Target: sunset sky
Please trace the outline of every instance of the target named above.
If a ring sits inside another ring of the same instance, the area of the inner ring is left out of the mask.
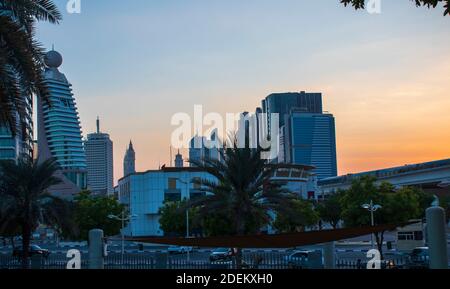
[[[66,0],[55,0],[63,12],[64,19],[60,25],[39,24],[38,37],[47,48],[55,47],[65,58],[61,70],[72,84],[82,123],[84,135],[95,130],[95,118],[100,115],[102,130],[109,133],[114,143],[115,179],[122,177],[122,161],[127,143],[132,139],[136,150],[138,171],[157,168],[159,163],[169,164],[170,136],[175,127],[170,126],[171,116],[178,111],[193,114],[194,104],[203,104],[205,112],[233,113],[254,111],[264,97],[273,92],[304,91],[323,93],[324,109],[336,115],[336,125],[339,174],[355,172],[446,158],[450,156],[450,16],[444,17],[442,6],[436,9],[416,8],[410,0],[382,0],[382,13],[375,15],[343,7],[338,0],[139,0],[126,1],[106,0],[82,0],[82,14],[67,14],[65,10]]]

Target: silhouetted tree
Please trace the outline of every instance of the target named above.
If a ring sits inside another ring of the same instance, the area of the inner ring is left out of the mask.
[[[47,89],[43,83],[43,78],[42,73],[44,66],[44,51],[40,44],[35,40],[35,25],[36,21],[46,21],[52,23],[56,23],[62,18],[60,13],[52,0],[0,0],[0,124],[6,126],[14,136],[21,128],[17,125],[24,122],[26,117],[26,98],[36,94],[48,103],[49,102]]]
[[[61,182],[54,174],[58,170],[58,166],[55,160],[50,159],[41,163],[24,158],[15,163],[11,161],[4,161],[0,162],[1,181],[0,190],[0,200],[2,213],[1,228],[12,230],[15,225],[19,229],[22,237],[22,247],[23,249],[22,264],[24,268],[28,268],[28,262],[30,241],[32,232],[41,224],[47,225],[54,228],[59,228],[69,230],[72,228],[70,212],[67,202],[48,193],[48,188]]]
[[[429,8],[434,8],[438,6],[439,4],[443,3],[445,8],[444,15],[450,15],[450,0],[409,0],[414,2],[416,2],[415,3],[417,7],[424,6],[428,7]],[[349,5],[351,5],[356,9],[364,9],[366,0],[341,0],[341,4],[342,2],[345,6]]]

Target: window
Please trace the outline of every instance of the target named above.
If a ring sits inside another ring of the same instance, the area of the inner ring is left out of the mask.
[[[198,190],[201,189],[201,185],[198,183],[195,182],[200,182],[201,178],[197,177],[196,177],[192,179],[194,180],[194,184],[193,182],[193,188]]]
[[[175,178],[169,178],[168,181],[168,189],[175,189],[177,188],[176,184],[177,186],[177,179]]]
[[[166,202],[176,202],[181,201],[181,193],[165,193],[164,198]]]
[[[414,234],[414,239],[417,240],[423,240],[423,232],[421,231],[415,231]]]
[[[398,240],[414,240],[414,233],[412,232],[398,232]]]

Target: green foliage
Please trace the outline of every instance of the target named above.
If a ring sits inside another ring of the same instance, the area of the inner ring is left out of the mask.
[[[222,217],[232,226],[231,235],[243,235],[255,233],[263,226],[271,222],[270,210],[279,214],[291,209],[291,200],[295,199],[295,195],[283,189],[281,184],[272,183],[271,178],[275,168],[269,168],[261,157],[262,149],[239,148],[235,140],[231,145],[220,152],[223,162],[215,160],[205,160],[201,162],[190,161],[198,167],[215,177],[217,181],[211,181],[207,179],[197,179],[192,181],[200,186],[205,194],[204,197],[190,201],[189,206],[198,208],[199,219],[204,220],[212,214],[217,214]],[[214,218],[208,221],[212,222]]]
[[[343,195],[343,192],[339,192],[329,196],[329,197],[322,201],[318,203],[316,209],[319,215],[321,220],[328,223],[335,229],[337,228],[340,221],[342,217],[342,212],[341,199]]]
[[[230,216],[224,213],[211,213],[200,220],[197,216],[197,221],[201,223],[202,225],[204,235],[209,236],[228,236],[233,234],[234,230],[231,223],[229,222]]]
[[[25,268],[29,265],[27,261],[29,254],[28,249],[30,244],[31,234],[40,224],[46,225],[60,231],[70,231],[73,227],[70,208],[67,201],[61,199],[49,194],[47,189],[61,182],[54,175],[58,168],[56,161],[52,159],[39,163],[36,161],[32,161],[27,158],[22,158],[17,163],[8,161],[0,162],[1,181],[0,190],[0,233],[7,235],[16,234],[19,229],[23,239],[23,244],[24,251],[22,263]]]
[[[16,125],[19,123],[23,124],[27,114],[26,107],[26,97],[35,94],[39,96],[49,104],[48,94],[48,90],[43,82],[42,71],[44,67],[44,50],[41,46],[35,39],[35,25],[36,21],[46,21],[52,23],[56,23],[61,19],[61,15],[53,1],[49,0],[0,0],[0,96],[0,124],[5,125],[14,135],[22,129]]]
[[[165,202],[164,206],[159,209],[160,218],[159,221],[161,229],[164,231],[165,235],[186,236],[186,212],[187,202],[188,201],[184,200],[180,202]],[[199,230],[199,224],[194,221],[197,217],[197,208],[189,208],[189,224],[190,234]]]
[[[354,181],[351,186],[343,195],[341,199],[342,211],[342,215],[344,222],[347,227],[351,227],[366,226],[371,224],[370,216],[370,212],[362,207],[363,204],[367,204],[372,200],[374,204],[380,205],[383,207],[374,213],[375,224],[399,224],[414,219],[422,218],[426,209],[429,205],[430,198],[419,189],[411,187],[404,187],[396,191],[390,183],[375,184],[376,178],[366,176]],[[382,253],[382,245],[384,236],[384,232],[374,234],[375,235],[379,251]]]
[[[112,236],[120,233],[121,225],[121,221],[108,218],[109,215],[113,215],[120,216],[125,208],[113,197],[103,196],[94,196],[88,191],[82,191],[75,199],[74,207],[75,213],[74,218],[78,231],[77,237],[82,240],[87,240],[90,229],[102,229],[106,236]]]
[[[205,196],[189,202],[189,206],[198,208],[199,219],[205,220],[212,214],[218,214],[215,216],[223,216],[229,225],[230,235],[243,235],[255,233],[264,225],[271,221],[270,211],[281,214],[291,208],[291,200],[295,198],[294,194],[282,188],[282,184],[273,183],[271,179],[276,167],[268,167],[261,155],[262,149],[252,149],[247,146],[243,148],[239,147],[235,139],[230,146],[226,146],[220,153],[221,161],[213,159],[207,159],[200,162],[191,160],[192,163],[215,178],[215,182],[207,179],[194,179],[193,183],[198,184]],[[242,267],[242,250],[238,248],[236,255],[236,263],[238,269]],[[211,218],[208,223],[215,222]],[[212,233],[218,233],[216,229]]]
[[[317,224],[319,217],[319,213],[315,210],[312,202],[301,199],[297,199],[292,201],[292,209],[282,214],[277,215],[275,220],[272,225],[281,233],[303,232],[306,226],[311,226]]]
[[[412,0],[410,1],[414,1],[417,7],[424,6],[428,7],[429,8],[436,8],[440,3],[444,4],[445,11],[444,12],[444,16],[446,15],[450,15],[450,0]],[[346,6],[350,4],[351,5],[356,9],[364,9],[366,0],[341,0],[341,4],[342,3]]]

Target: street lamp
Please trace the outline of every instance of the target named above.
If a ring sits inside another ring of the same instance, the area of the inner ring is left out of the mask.
[[[189,229],[189,207],[187,207],[186,210],[186,238],[189,238],[190,234]],[[176,180],[186,185],[187,201],[191,200],[190,199],[189,184],[189,182],[184,181],[178,178]],[[190,259],[189,249],[187,249],[187,261],[191,260]]]
[[[363,208],[369,211],[371,215],[371,224],[372,228],[375,224],[374,223],[374,212],[383,207],[381,205],[373,204],[373,200],[371,200],[369,204],[363,204],[362,207]],[[373,249],[374,247],[374,243],[373,232],[371,235],[371,243]]]
[[[186,238],[189,238],[190,235],[189,230],[189,208],[186,208]],[[186,198],[188,202],[190,199],[190,194],[188,184],[189,186],[189,182],[184,181],[178,178],[177,177],[177,181],[186,185],[187,198]]]
[[[134,215],[127,214],[129,215],[125,215],[125,210],[122,210],[121,214],[118,216],[111,214],[107,216],[109,217],[107,218],[116,220],[121,221],[121,240],[122,244],[121,253],[121,264],[123,268],[124,260],[124,234],[125,222],[137,217],[137,215],[133,214]]]

